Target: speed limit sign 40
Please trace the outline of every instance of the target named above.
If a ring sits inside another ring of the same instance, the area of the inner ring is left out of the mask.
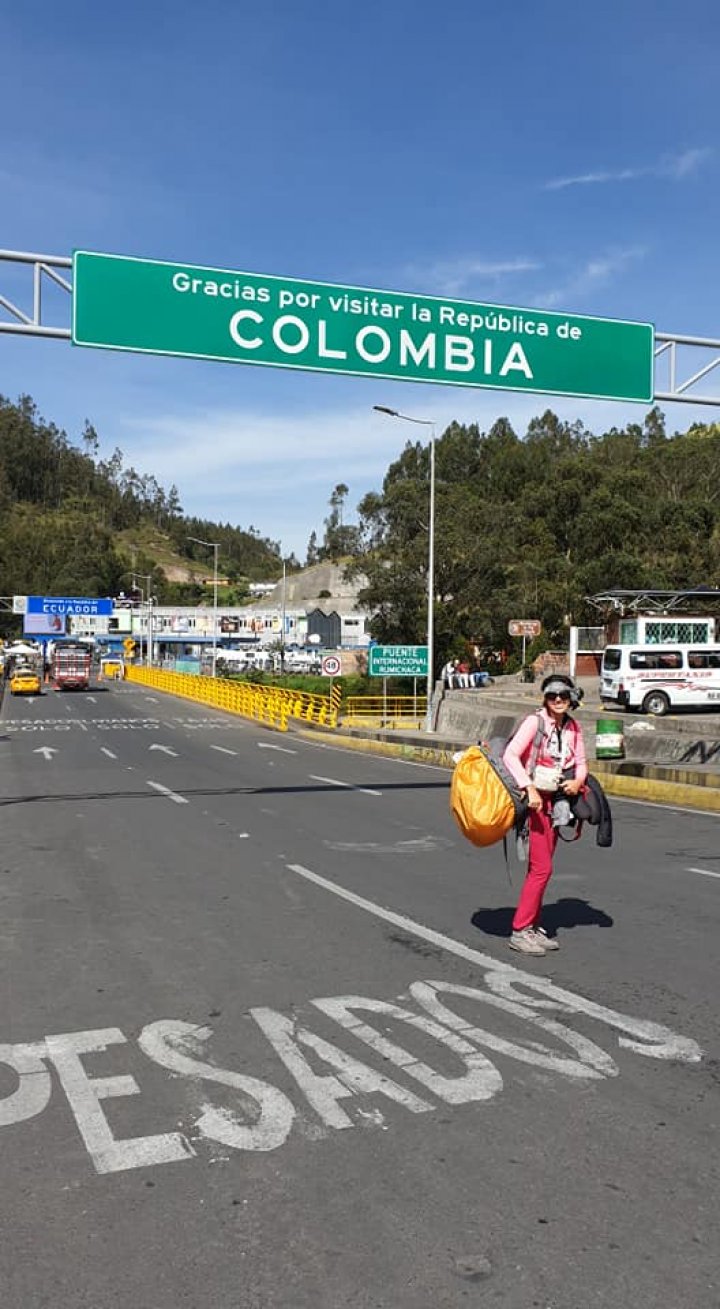
[[[324,676],[334,677],[340,674],[341,666],[341,662],[339,656],[330,654],[323,657],[321,664],[321,671]]]

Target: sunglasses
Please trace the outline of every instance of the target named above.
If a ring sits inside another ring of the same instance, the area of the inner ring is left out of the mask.
[[[571,697],[569,692],[561,692],[559,693],[549,693],[545,698],[549,700],[559,700],[563,701],[570,702]]]

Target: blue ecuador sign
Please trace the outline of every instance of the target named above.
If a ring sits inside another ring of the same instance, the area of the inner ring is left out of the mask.
[[[28,596],[25,611],[23,629],[26,636],[49,637],[65,636],[67,632],[67,619],[71,616],[93,617],[108,616],[112,615],[113,601],[108,598]]]
[[[111,598],[65,597],[50,597],[28,596],[26,610],[27,614],[44,614],[64,616],[74,615],[91,616],[108,616],[112,614],[113,603]]]

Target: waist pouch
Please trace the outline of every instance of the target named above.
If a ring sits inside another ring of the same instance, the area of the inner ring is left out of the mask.
[[[533,777],[533,785],[539,790],[547,792],[555,792],[558,788],[562,774],[559,766],[549,766],[537,764],[534,770]]]

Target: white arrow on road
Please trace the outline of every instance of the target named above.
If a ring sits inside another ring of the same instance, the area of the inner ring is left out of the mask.
[[[258,748],[272,750],[292,754],[297,754],[296,750],[291,749],[268,743],[261,742],[257,742]]]
[[[178,757],[178,754],[171,748],[161,744],[152,744],[149,748],[150,751],[156,750],[157,751],[161,751],[173,757]]]
[[[44,746],[36,749],[32,752],[42,754],[46,761],[51,760],[54,754],[58,753],[58,749],[48,746]]]
[[[210,749],[211,748],[215,750],[229,755],[236,756],[237,752],[231,749],[217,745],[211,745]]]

